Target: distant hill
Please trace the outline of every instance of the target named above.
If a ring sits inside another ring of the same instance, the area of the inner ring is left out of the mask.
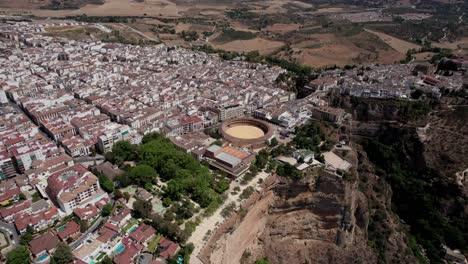
[[[69,9],[77,9],[88,4],[103,4],[105,0],[7,0],[3,1],[0,1],[0,8],[4,8],[27,9],[50,9],[54,10]]]

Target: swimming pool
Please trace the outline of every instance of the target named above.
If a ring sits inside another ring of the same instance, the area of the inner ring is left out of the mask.
[[[37,264],[39,262],[41,262],[47,259],[49,256],[48,254],[45,254],[36,259]]]
[[[135,225],[134,226],[130,228],[129,233],[131,233],[135,231],[138,227],[139,226]]]
[[[58,232],[62,231],[66,229],[66,228],[65,224],[64,226],[58,227],[57,230]]]
[[[115,252],[118,254],[122,252],[125,248],[125,246],[121,244],[118,244],[120,245],[116,248]]]

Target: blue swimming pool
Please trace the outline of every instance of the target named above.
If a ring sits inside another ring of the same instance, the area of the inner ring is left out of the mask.
[[[36,259],[36,262],[41,262],[47,259],[49,256],[48,254],[45,254]]]
[[[116,254],[117,252],[118,254],[122,252],[125,248],[125,246],[121,244],[118,244],[120,245],[116,248],[115,252],[116,250]]]
[[[136,226],[131,227],[129,231],[129,233],[133,232],[139,227],[135,225]]]

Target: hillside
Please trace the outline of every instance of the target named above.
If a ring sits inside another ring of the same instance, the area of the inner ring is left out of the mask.
[[[26,9],[49,9],[53,10],[68,9],[78,9],[88,4],[94,4],[99,5],[104,3],[104,0],[6,0],[4,1],[0,1],[0,8]]]

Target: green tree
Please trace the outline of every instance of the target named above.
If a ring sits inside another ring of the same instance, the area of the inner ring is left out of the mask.
[[[114,191],[115,189],[115,187],[113,183],[107,176],[103,175],[99,175],[98,180],[99,178],[100,187],[101,185],[102,189],[108,193],[110,193]]]
[[[128,203],[129,200],[131,195],[127,192],[125,192],[124,191],[123,196]]]
[[[120,190],[116,189],[115,189],[113,193],[114,194],[114,198],[117,200],[124,197],[122,192]]]
[[[320,162],[323,163],[325,163],[325,159],[323,155],[321,154],[317,156],[316,155],[315,159]]]
[[[255,261],[255,264],[268,264],[270,263],[268,259],[266,258],[261,258],[263,259],[259,259]]]
[[[272,140],[271,138],[270,145],[272,147],[273,147],[277,146],[279,142],[278,141],[275,136]]]
[[[80,221],[80,232],[84,233],[85,232],[88,230],[89,226],[88,222],[86,221]]]
[[[153,186],[150,182],[146,182],[145,184],[144,182],[144,189],[150,192],[151,191],[153,190]]]
[[[111,204],[108,204],[104,205],[104,206],[101,212],[102,216],[108,216],[112,213],[112,209],[113,209]]]
[[[148,201],[141,200],[137,199],[133,204],[133,210],[136,218],[146,218],[151,215],[152,210],[152,206],[150,202]]]
[[[185,223],[184,232],[186,236],[186,237],[190,237],[193,232],[195,231],[197,224],[192,221],[188,221]]]
[[[118,142],[117,142],[113,145],[112,152],[108,154],[106,152],[106,158],[113,162],[113,163],[121,165],[125,161],[132,160],[136,160],[137,146],[132,144],[128,141],[120,141]]]
[[[261,150],[257,155],[255,161],[255,165],[258,169],[263,170],[268,162],[269,157],[269,153],[267,151],[263,150]]]
[[[155,180],[158,175],[157,173],[152,167],[145,164],[141,164],[132,168],[128,174],[128,175],[132,182],[136,183],[140,186],[144,187],[146,183],[150,183],[150,184],[155,181]]]
[[[19,246],[10,251],[6,256],[6,263],[9,264],[27,264],[31,263],[30,255],[28,249],[24,246]]]
[[[416,89],[416,90],[412,92],[410,96],[411,96],[412,99],[416,99],[416,100],[420,98],[424,93],[422,90],[418,89]]]
[[[20,243],[23,245],[28,245],[28,243],[33,239],[34,231],[34,230],[29,224],[26,229],[26,232],[22,235],[21,235],[20,239]]]
[[[250,186],[243,190],[243,191],[239,196],[239,198],[243,200],[244,199],[246,199],[250,197],[255,190],[252,186]]]
[[[163,138],[164,137],[160,134],[156,132],[150,132],[152,133],[145,134],[142,139],[142,144],[145,144],[149,142]]]
[[[213,186],[214,190],[218,193],[221,194],[228,190],[230,185],[228,180],[224,177],[219,179],[215,181],[214,180]]]
[[[184,242],[187,238],[187,236],[182,232],[177,224],[171,222],[166,220],[161,216],[157,214],[154,214],[150,217],[151,221],[151,225],[159,232],[164,236],[167,237],[172,240],[179,242]]]
[[[59,244],[56,250],[52,256],[51,260],[51,264],[68,264],[73,261],[73,257],[72,252],[70,248],[67,244],[63,243],[59,243]]]
[[[101,260],[100,264],[113,264],[113,262],[111,258],[107,255]]]
[[[236,209],[236,204],[233,202],[231,202],[222,209],[221,214],[224,218],[226,218],[230,216],[232,212]]]

